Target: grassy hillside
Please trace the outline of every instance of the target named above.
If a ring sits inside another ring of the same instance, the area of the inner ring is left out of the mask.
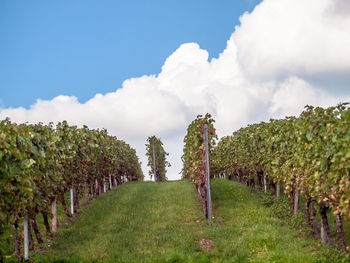
[[[156,184],[151,182],[139,183],[129,183],[101,196],[82,211],[80,215],[71,226],[62,227],[55,238],[55,242],[48,244],[42,253],[30,256],[35,261],[59,260],[61,262],[68,261],[98,261],[149,262],[153,261],[186,262],[325,262],[333,262],[329,255],[332,251],[315,241],[298,235],[296,231],[285,226],[280,220],[273,217],[270,208],[265,207],[261,204],[260,195],[253,193],[246,187],[231,181],[217,179],[212,182],[212,189],[215,219],[214,224],[210,226],[204,218],[199,200],[192,184],[187,181],[166,182]]]

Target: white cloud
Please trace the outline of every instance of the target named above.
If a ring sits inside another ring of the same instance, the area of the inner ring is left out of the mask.
[[[301,113],[305,105],[321,105],[325,107],[335,105],[339,102],[340,98],[336,98],[331,96],[328,96],[322,92],[311,87],[308,83],[303,80],[296,77],[291,77],[280,83],[278,87],[272,96],[271,105],[269,109],[269,113],[273,116],[279,117],[286,114],[295,116]]]
[[[277,76],[282,77],[299,74],[313,74],[323,72],[345,71],[350,73],[350,36],[349,32],[350,24],[349,0],[266,0],[257,6],[252,14],[245,13],[241,18],[242,25],[236,28],[234,38],[239,50],[239,62],[250,77],[265,79],[273,78]],[[340,15],[345,12],[349,15]]]
[[[234,130],[253,122],[292,115],[298,115],[306,104],[321,105],[326,106],[350,99],[350,90],[347,97],[338,97],[332,94],[332,90],[322,91],[309,82],[305,76],[312,78],[327,73],[327,81],[342,74],[350,72],[350,17],[343,14],[349,11],[347,1],[315,0],[265,0],[250,14],[246,13],[241,18],[242,25],[238,27],[227,42],[227,47],[216,59],[208,60],[208,52],[202,49],[195,43],[185,43],[166,59],[160,74],[128,79],[123,84],[122,88],[110,93],[97,95],[85,103],[79,103],[76,97],[59,96],[49,101],[39,100],[28,109],[21,108],[0,110],[0,118],[10,117],[17,122],[44,122],[66,120],[70,123],[80,125],[85,124],[92,128],[107,128],[109,132],[126,141],[136,148],[143,163],[144,174],[148,175],[144,146],[147,136],[155,135],[163,140],[166,151],[170,152],[169,159],[172,165],[167,176],[171,179],[178,178],[182,165],[180,157],[182,153],[183,140],[188,124],[199,114],[210,112],[216,120],[216,127],[220,136],[228,135]]]

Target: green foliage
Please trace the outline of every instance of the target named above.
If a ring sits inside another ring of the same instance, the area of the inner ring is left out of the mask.
[[[210,173],[210,168],[215,161],[211,156],[216,142],[217,137],[213,123],[215,123],[211,116],[208,112],[204,117],[202,115],[198,115],[196,119],[188,126],[187,133],[184,139],[184,145],[182,159],[183,162],[182,177],[188,179],[195,184],[196,188],[200,196],[202,203],[203,207],[203,211],[207,219],[209,216],[209,209],[207,197],[206,172],[205,137],[204,130],[205,132],[205,125],[207,125],[208,133],[208,142],[209,164],[209,171]]]
[[[164,150],[162,141],[154,136],[152,136],[147,138],[146,151],[146,155],[148,158],[148,166],[150,167],[149,174],[152,179],[152,174],[154,177],[156,182],[165,181],[167,180],[166,175],[166,167],[170,167],[170,163],[166,160],[166,155],[170,155]],[[154,148],[156,171],[156,175],[154,175],[154,171],[153,150],[153,146],[154,144]]]
[[[213,123],[215,122],[212,118],[210,114],[207,113],[204,117],[202,115],[198,115],[196,119],[191,123],[187,129],[187,133],[184,139],[184,146],[182,158],[183,164],[182,177],[191,180],[194,184],[198,185],[204,180],[205,172],[205,163],[204,134],[204,125],[207,124],[208,126],[208,141],[209,153],[210,157],[216,142],[217,137],[215,129]],[[210,158],[210,168],[215,161],[214,159]]]
[[[303,232],[310,232],[311,229],[306,225],[305,219],[303,214],[299,211],[297,214],[293,215],[290,214],[290,209],[288,200],[285,195],[280,198],[277,198],[273,195],[260,193],[259,197],[261,202],[263,206],[268,207],[269,207],[272,213],[272,215],[282,220],[284,224],[285,224],[297,230],[301,230]]]
[[[349,150],[350,140],[350,110],[347,104],[339,104],[338,106],[326,108],[307,106],[299,118],[291,117],[280,120],[271,120],[267,123],[263,122],[246,127],[234,132],[232,136],[226,137],[221,140],[215,150],[216,161],[215,168],[216,173],[225,173],[227,177],[237,176],[246,181],[254,180],[259,173],[263,173],[267,178],[275,183],[284,183],[286,194],[291,194],[294,189],[300,189],[303,195],[310,197],[327,206],[331,207],[336,214],[340,213],[345,216],[350,217],[350,154]]]
[[[62,195],[73,186],[82,188],[84,185],[91,189],[95,181],[99,181],[101,184],[111,176],[121,183],[122,176],[127,176],[130,181],[143,180],[143,176],[140,163],[136,155],[136,151],[127,144],[108,134],[106,130],[90,130],[85,126],[80,129],[75,126],[69,126],[66,121],[59,122],[54,129],[53,124],[45,125],[40,123],[35,125],[11,123],[8,118],[0,122],[0,234],[6,226],[11,225],[27,216],[34,215],[40,211],[50,214],[50,204],[57,196]]]

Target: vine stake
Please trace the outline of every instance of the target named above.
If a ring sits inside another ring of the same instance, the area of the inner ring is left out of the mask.
[[[28,260],[29,256],[29,243],[28,226],[28,219],[26,216],[24,219],[24,259],[27,260]]]
[[[70,194],[71,208],[71,213],[73,216],[74,212],[74,202],[73,204],[74,200],[73,197],[74,199],[73,192],[73,186],[70,190]]]
[[[207,202],[208,218],[209,222],[212,222],[212,205],[211,200],[210,173],[209,160],[208,141],[208,128],[206,123],[204,126],[205,145],[205,149],[206,167],[206,178],[207,196]]]
[[[154,178],[155,182],[157,182],[156,173],[156,167],[155,156],[155,152],[154,139],[152,140],[153,150],[153,160],[154,174]]]

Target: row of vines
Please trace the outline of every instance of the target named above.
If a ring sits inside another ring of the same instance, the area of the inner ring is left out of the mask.
[[[70,126],[64,121],[57,124],[44,125],[40,123],[34,125],[12,123],[7,119],[0,122],[0,242],[2,233],[7,229],[11,229],[14,242],[14,251],[18,260],[22,261],[20,227],[23,223],[23,218],[29,218],[29,227],[33,228],[38,243],[42,243],[43,239],[38,227],[36,218],[38,214],[42,215],[47,234],[57,231],[56,201],[60,201],[67,216],[72,217],[65,200],[65,193],[70,189],[74,189],[74,209],[78,210],[80,201],[87,203],[103,192],[107,182],[108,188],[122,183],[126,178],[130,181],[143,180],[143,175],[140,163],[135,151],[129,145],[113,136],[109,135],[106,130],[90,130],[85,126],[81,128]],[[29,248],[34,249],[32,240]]]
[[[334,245],[334,241],[330,233],[327,216],[331,211],[335,217],[338,246],[341,250],[346,250],[343,228],[343,220],[350,218],[350,110],[346,103],[337,106],[326,108],[307,106],[298,118],[293,117],[250,125],[235,132],[230,136],[222,138],[215,149],[214,154],[215,161],[214,168],[216,174],[223,174],[228,178],[236,180],[256,188],[267,188],[279,197],[282,186],[285,193],[288,197],[292,213],[298,213],[300,199],[305,200],[304,212],[306,223],[312,227],[314,234],[317,239],[321,238],[323,242]]]
[[[148,165],[150,168],[149,172],[150,178],[154,177],[155,182],[160,182],[165,181],[167,180],[166,173],[167,172],[166,168],[171,166],[169,162],[168,162],[166,158],[169,154],[164,150],[163,144],[161,140],[155,136],[151,136],[147,138],[146,150],[146,154],[148,161]]]
[[[202,201],[204,214],[208,219],[208,202],[207,198],[206,175],[205,176],[206,168],[205,148],[204,127],[205,123],[208,127],[208,147],[209,155],[213,152],[215,145],[217,137],[215,129],[213,125],[214,121],[209,113],[204,116],[198,115],[196,119],[188,126],[187,133],[184,139],[184,146],[182,158],[183,164],[182,177],[187,179],[191,181],[195,186],[197,191],[200,196]],[[214,160],[210,158],[209,161],[210,168],[213,164]]]

